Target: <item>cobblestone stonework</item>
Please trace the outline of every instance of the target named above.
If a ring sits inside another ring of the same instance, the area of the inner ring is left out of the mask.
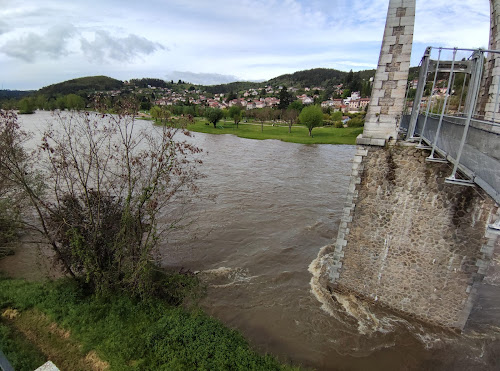
[[[498,205],[479,188],[450,185],[444,182],[451,170],[447,164],[426,163],[425,159],[430,153],[412,147],[394,146],[383,148],[359,146],[354,162],[349,193],[334,251],[330,254],[328,272],[332,290],[343,293],[351,293],[420,319],[448,327],[463,328],[470,313],[475,296],[475,284],[482,281],[488,271],[493,253],[497,246],[497,236],[486,236],[487,225],[497,219]]]
[[[384,145],[386,140],[397,136],[397,129],[403,108],[410,64],[415,18],[415,0],[390,0],[383,40],[377,69],[374,81],[372,93],[363,134],[359,139],[361,144],[374,145]]]
[[[496,53],[488,53],[487,61],[486,61],[477,108],[478,115],[483,116],[485,120],[492,120],[494,117],[496,122],[500,122],[500,118],[498,114],[500,111],[500,107],[495,107],[496,97],[499,91],[500,79],[500,54]],[[490,0],[490,27],[489,50],[500,50],[500,0]]]

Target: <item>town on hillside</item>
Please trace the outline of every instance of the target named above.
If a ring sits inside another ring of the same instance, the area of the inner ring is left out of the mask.
[[[236,106],[245,111],[273,108],[281,110],[288,108],[291,103],[295,103],[295,108],[300,108],[311,105],[318,105],[327,113],[340,112],[344,115],[366,112],[369,102],[374,71],[348,72],[320,68],[306,71],[300,71],[290,75],[283,75],[263,83],[240,82],[211,86],[194,85],[180,80],[176,82],[153,78],[132,79],[128,81],[120,81],[104,76],[98,76],[79,78],[48,86],[37,91],[27,92],[14,92],[4,91],[5,95],[0,94],[0,106],[5,109],[18,109],[21,113],[39,109],[47,110],[62,109],[81,109],[90,108],[95,96],[99,95],[111,103],[125,97],[133,96],[140,102],[141,110],[149,111],[153,106],[166,107],[187,107],[227,109]]]

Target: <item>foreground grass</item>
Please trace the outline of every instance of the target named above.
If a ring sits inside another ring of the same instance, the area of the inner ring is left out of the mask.
[[[291,368],[280,365],[272,356],[261,356],[255,353],[240,334],[223,326],[220,322],[199,311],[189,312],[181,307],[171,307],[158,300],[140,302],[121,296],[102,298],[85,295],[80,288],[70,281],[65,280],[45,283],[36,283],[0,278],[0,307],[2,314],[0,322],[0,347],[16,370],[34,370],[50,357],[62,370],[66,369],[155,370],[286,370]]]

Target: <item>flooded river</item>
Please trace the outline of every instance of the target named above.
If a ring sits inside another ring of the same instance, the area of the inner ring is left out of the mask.
[[[274,354],[283,361],[320,370],[500,370],[500,330],[491,326],[468,330],[462,335],[427,326],[345,298],[336,302],[326,299],[324,287],[312,279],[315,272],[314,262],[321,249],[334,241],[342,212],[355,150],[355,146],[313,145],[300,145],[271,140],[259,141],[243,139],[228,135],[219,136],[195,133],[193,141],[204,150],[202,172],[207,176],[199,181],[201,198],[189,212],[197,218],[189,227],[178,232],[162,244],[163,265],[199,271],[208,286],[208,295],[200,303],[206,311],[231,327],[240,330],[259,351]],[[9,265],[11,271],[20,272],[28,257],[21,253],[21,258],[10,257],[0,262],[0,270]],[[26,127],[35,127],[49,116],[45,112],[20,118]]]

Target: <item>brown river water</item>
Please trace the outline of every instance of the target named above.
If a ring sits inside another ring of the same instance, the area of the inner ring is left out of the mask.
[[[349,298],[331,300],[324,287],[314,280],[315,262],[321,249],[334,242],[342,213],[355,146],[303,145],[270,140],[260,141],[243,139],[230,135],[211,135],[194,133],[193,141],[204,150],[201,171],[207,176],[199,181],[201,199],[188,211],[196,220],[186,228],[172,235],[161,246],[164,265],[198,272],[207,285],[209,294],[200,303],[206,311],[230,327],[240,330],[260,353],[273,353],[282,361],[319,370],[500,370],[500,326],[469,326],[463,334],[454,333],[407,319]],[[24,246],[17,255],[0,261],[0,269],[17,276],[33,276],[34,266],[46,273],[47,267],[35,258],[36,254]],[[25,128],[41,127],[51,114],[40,112],[34,115],[20,117]]]

